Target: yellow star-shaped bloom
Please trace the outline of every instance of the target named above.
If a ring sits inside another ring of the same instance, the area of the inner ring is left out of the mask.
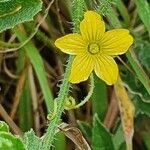
[[[124,29],[115,29],[105,32],[105,25],[100,15],[93,11],[87,11],[84,15],[84,19],[81,21],[80,26],[80,34],[75,33],[66,35],[66,36],[60,38],[55,41],[55,45],[65,53],[77,56],[74,58],[69,79],[70,83],[78,83],[87,80],[92,71],[94,70],[97,76],[104,81],[109,85],[110,85],[114,84],[117,80],[118,76],[118,67],[112,56],[119,55],[125,53],[133,43],[133,39],[128,30]]]

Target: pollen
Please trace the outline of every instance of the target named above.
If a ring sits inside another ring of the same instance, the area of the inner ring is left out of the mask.
[[[100,48],[99,44],[95,43],[92,43],[88,45],[88,52],[93,55],[99,53],[100,52]]]

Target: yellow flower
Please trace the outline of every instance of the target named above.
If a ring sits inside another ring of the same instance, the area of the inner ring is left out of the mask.
[[[70,83],[78,83],[87,80],[92,71],[94,70],[97,76],[104,81],[109,85],[111,85],[115,83],[118,77],[118,67],[112,56],[119,55],[125,53],[132,44],[133,43],[133,39],[128,30],[124,29],[116,29],[105,32],[105,25],[100,15],[93,11],[87,11],[84,15],[84,19],[81,21],[80,26],[80,30],[81,34],[73,33],[74,34],[69,34],[56,40],[55,43],[56,47],[58,47],[62,52],[73,55],[77,56],[74,58],[69,79]]]

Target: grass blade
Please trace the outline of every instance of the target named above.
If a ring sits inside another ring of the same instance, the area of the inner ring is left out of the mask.
[[[25,50],[25,51],[31,62],[31,64],[32,64],[35,71],[41,88],[45,101],[48,112],[51,112],[53,109],[53,97],[51,92],[47,81],[44,67],[42,59],[38,51],[32,43],[31,42],[29,43],[24,46]],[[16,28],[14,30],[20,42],[22,42],[26,40],[27,38],[20,29]]]
[[[147,0],[136,0],[135,2],[136,4],[138,13],[140,17],[147,29],[149,33],[150,36],[150,7]]]

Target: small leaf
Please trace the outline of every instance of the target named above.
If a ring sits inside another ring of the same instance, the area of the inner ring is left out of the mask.
[[[7,124],[5,122],[1,121],[0,122],[0,132],[3,132],[1,131],[5,132],[9,132],[9,128]]]
[[[107,96],[107,90],[106,85],[103,81],[99,80],[100,79],[96,76],[94,76],[95,86],[92,96],[92,106],[93,114],[97,113],[100,119],[103,120],[105,116],[105,114],[107,110],[108,103]]]
[[[92,135],[92,130],[90,126],[85,122],[81,121],[77,121],[78,124],[80,129],[87,140],[91,141]]]
[[[24,138],[24,143],[25,143],[28,150],[38,150],[39,148],[40,139],[36,136],[33,130],[31,129],[30,131],[25,133]]]
[[[147,92],[145,88],[141,83],[141,82],[138,81],[137,78],[128,71],[127,70],[126,68],[122,67],[121,68],[121,76],[123,80],[124,84],[124,85],[127,89],[130,94],[130,98],[131,98],[134,104],[135,108],[135,117],[139,114],[147,114],[145,115],[150,116],[150,96]]]
[[[114,150],[114,146],[112,140],[112,138],[110,134],[102,124],[98,118],[97,114],[95,115],[94,116],[93,126],[92,133],[92,149],[95,150]]]
[[[149,74],[150,74],[150,54],[149,56],[150,52],[150,43],[147,41],[141,41],[135,49],[137,53],[139,59],[142,65],[143,67],[144,65],[144,67]]]
[[[35,15],[41,10],[42,5],[42,1],[40,0],[8,0],[1,0],[0,3],[0,32],[2,32],[2,31],[13,27],[18,24],[23,22],[32,20]]]
[[[55,139],[53,145],[55,148],[55,150],[66,150],[66,139],[65,135],[61,132],[60,132],[55,135]]]
[[[9,132],[9,128],[7,124],[5,122],[1,121],[0,122],[0,150],[25,150],[25,147],[22,141],[18,137],[14,136],[10,133]]]
[[[135,97],[134,95],[133,101],[136,108],[136,116],[140,114],[144,114],[150,117],[150,103],[142,101],[141,99],[142,98],[136,95]]]
[[[121,66],[122,74],[121,72],[121,77],[124,83],[124,85],[128,90],[132,96],[136,95],[140,96],[142,101],[149,101],[150,103],[150,96],[141,82],[136,78],[135,77],[135,76],[128,71],[127,70],[126,68],[122,67]]]
[[[121,150],[119,149],[123,143],[125,143],[124,135],[123,130],[121,124],[120,124],[117,129],[114,135],[113,134],[113,139],[112,139],[114,144],[115,150]],[[122,150],[123,150],[123,149],[122,148]]]
[[[17,137],[16,137],[9,133],[4,132],[0,132],[0,149],[3,150],[25,150],[25,147],[22,141]]]
[[[150,141],[149,143],[150,139],[150,132],[144,132],[142,136],[143,136],[143,141],[147,149],[148,150],[150,149]]]

